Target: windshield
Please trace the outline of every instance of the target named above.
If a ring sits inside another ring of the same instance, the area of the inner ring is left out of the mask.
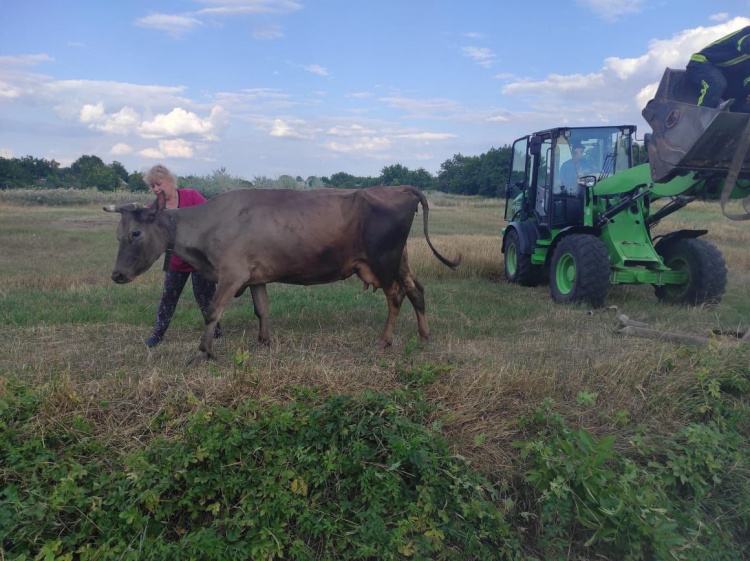
[[[595,127],[589,128],[566,129],[558,136],[555,149],[555,190],[576,190],[580,177],[593,175],[600,180],[610,175],[631,167],[631,145],[632,139],[629,128],[622,130],[618,127]]]

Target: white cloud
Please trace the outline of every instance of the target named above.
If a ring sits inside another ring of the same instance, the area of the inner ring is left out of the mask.
[[[284,35],[279,25],[269,25],[267,26],[254,28],[252,34],[253,38],[260,40],[271,40],[280,39],[284,37]]]
[[[419,133],[413,133],[399,134],[395,136],[398,138],[402,138],[409,139],[426,141],[435,140],[444,140],[457,137],[457,135],[450,133],[440,133],[423,132]]]
[[[175,38],[180,38],[186,34],[206,24],[207,19],[210,24],[211,19],[272,14],[277,15],[285,15],[301,10],[304,6],[300,2],[293,0],[202,0],[203,4],[209,6],[196,11],[176,14],[154,13],[140,18],[135,21],[136,26],[165,32]],[[253,35],[256,39],[276,39],[284,36],[276,25],[263,28],[258,28]]]
[[[374,94],[370,92],[355,92],[350,94],[346,94],[346,98],[347,97],[358,99],[363,99],[370,98],[374,96]]]
[[[309,72],[322,76],[329,76],[329,72],[326,68],[316,64],[310,64],[312,65],[305,66],[304,69]]]
[[[434,118],[445,118],[465,111],[464,107],[457,101],[445,98],[431,98],[425,99],[402,97],[404,96],[392,96],[379,99],[389,107],[400,109],[409,112],[409,117]]]
[[[81,109],[79,115],[79,120],[85,123],[97,121],[101,121],[105,115],[105,111],[103,103],[100,102],[95,105],[89,104],[84,105]]]
[[[82,107],[79,114],[79,120],[84,123],[89,123],[90,128],[104,132],[121,135],[130,134],[136,130],[140,122],[140,115],[131,107],[126,106],[116,113],[111,114],[107,114],[104,105],[101,101],[95,105],[87,104]]]
[[[208,119],[202,119],[195,113],[178,107],[166,114],[158,114],[153,120],[144,122],[139,125],[138,130],[143,136],[148,138],[173,136],[198,135],[208,140],[218,140],[218,134],[228,121],[228,116],[221,106],[214,106]]]
[[[298,11],[303,8],[303,4],[294,0],[201,0],[203,4],[211,6],[200,10],[195,14],[199,15],[228,16],[270,14],[286,14]]]
[[[57,81],[46,78],[37,78],[27,84],[28,77],[20,82],[23,86],[26,99],[33,105],[51,105],[59,115],[66,119],[78,119],[82,107],[87,104],[95,105],[102,101],[106,107],[172,107],[191,104],[190,100],[180,95],[186,88],[179,86],[150,86],[108,81],[78,80],[65,80]]]
[[[22,90],[20,88],[16,87],[9,83],[4,81],[0,81],[0,99],[4,98],[9,99],[19,98],[22,94]]]
[[[189,15],[155,13],[136,20],[135,25],[139,27],[153,29],[166,32],[173,37],[178,38],[198,27],[203,25],[202,21]]]
[[[348,143],[340,142],[328,142],[325,146],[332,151],[340,153],[353,154],[362,157],[374,157],[376,153],[384,151],[391,147],[392,141],[386,137],[364,136],[357,140]]]
[[[119,111],[106,117],[106,120],[101,124],[95,126],[99,131],[122,135],[129,134],[137,129],[140,123],[140,116],[136,110],[131,107],[125,106]]]
[[[523,96],[533,110],[554,114],[562,112],[570,122],[635,123],[640,121],[640,111],[652,97],[665,68],[684,68],[691,55],[712,42],[750,23],[750,18],[739,17],[724,23],[709,27],[701,27],[684,31],[668,39],[659,39],[651,41],[646,52],[640,56],[631,58],[610,57],[603,61],[603,65],[596,73],[567,75],[551,74],[542,79],[534,80],[530,79],[518,80],[504,86],[501,91],[507,96]],[[556,122],[560,117],[553,117]]]
[[[471,58],[481,66],[488,68],[495,62],[496,56],[494,52],[489,48],[483,47],[466,46],[461,48],[461,52],[467,57]]]
[[[307,140],[312,138],[312,135],[300,131],[293,128],[293,125],[305,125],[305,121],[301,120],[297,120],[285,121],[281,119],[274,119],[270,133],[271,137],[299,140]]]
[[[192,158],[195,152],[193,143],[183,139],[173,139],[169,140],[160,140],[158,143],[158,148],[150,148],[139,151],[139,155],[151,159],[181,158],[185,159]]]
[[[349,137],[375,133],[375,131],[371,129],[367,129],[359,125],[353,124],[348,127],[337,125],[329,129],[325,134],[332,136],[345,137]]]
[[[625,14],[634,13],[639,13],[641,10],[641,5],[644,0],[576,0],[576,3],[589,9],[601,17],[607,20],[613,20]]]
[[[121,142],[114,145],[110,148],[110,153],[114,155],[124,155],[131,154],[133,151],[132,147],[125,143]]]
[[[23,66],[34,66],[46,62],[54,62],[54,58],[44,52],[39,54],[15,55],[4,55],[0,56],[0,67]]]
[[[0,147],[0,157],[7,158],[5,159],[10,159],[14,157],[14,153],[12,149]]]
[[[720,12],[722,13],[713,14],[708,18],[712,21],[720,22],[725,21],[729,18],[729,14],[726,12]]]

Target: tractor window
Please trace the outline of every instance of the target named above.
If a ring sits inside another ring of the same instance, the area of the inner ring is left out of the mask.
[[[551,184],[552,174],[551,166],[553,161],[552,154],[552,138],[547,138],[542,142],[541,153],[537,170],[537,183],[535,209],[539,222],[545,224],[546,220],[548,204],[548,194],[553,186]]]
[[[506,220],[512,220],[515,215],[520,211],[521,203],[521,192],[528,187],[528,180],[530,163],[530,159],[528,155],[528,138],[518,139],[513,145],[512,162],[510,176],[506,188],[506,202],[504,216]]]

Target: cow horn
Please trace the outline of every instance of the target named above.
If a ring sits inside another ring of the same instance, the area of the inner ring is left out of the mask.
[[[139,202],[130,203],[117,205],[108,205],[102,208],[105,212],[116,212],[121,213],[124,211],[132,211],[139,210],[145,207]]]

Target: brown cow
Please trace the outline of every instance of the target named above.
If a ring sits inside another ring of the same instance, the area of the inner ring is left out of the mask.
[[[404,297],[408,297],[416,312],[419,337],[429,339],[423,288],[408,265],[405,245],[418,205],[422,204],[425,237],[435,256],[451,269],[459,266],[460,256],[452,262],[436,252],[428,236],[428,206],[425,196],[416,188],[411,186],[381,187],[360,190],[319,189],[306,191],[249,189],[226,192],[202,205],[173,210],[166,209],[162,193],[149,208],[135,203],[104,207],[105,211],[122,213],[117,232],[119,248],[111,279],[123,285],[148,270],[161,255],[172,250],[208,278],[218,283],[208,314],[197,357],[211,357],[214,328],[232,297],[250,288],[259,325],[259,342],[269,343],[267,283],[276,282],[304,285],[327,283],[358,275],[366,286],[383,289],[390,312],[378,344],[385,347],[391,344],[394,326]]]

